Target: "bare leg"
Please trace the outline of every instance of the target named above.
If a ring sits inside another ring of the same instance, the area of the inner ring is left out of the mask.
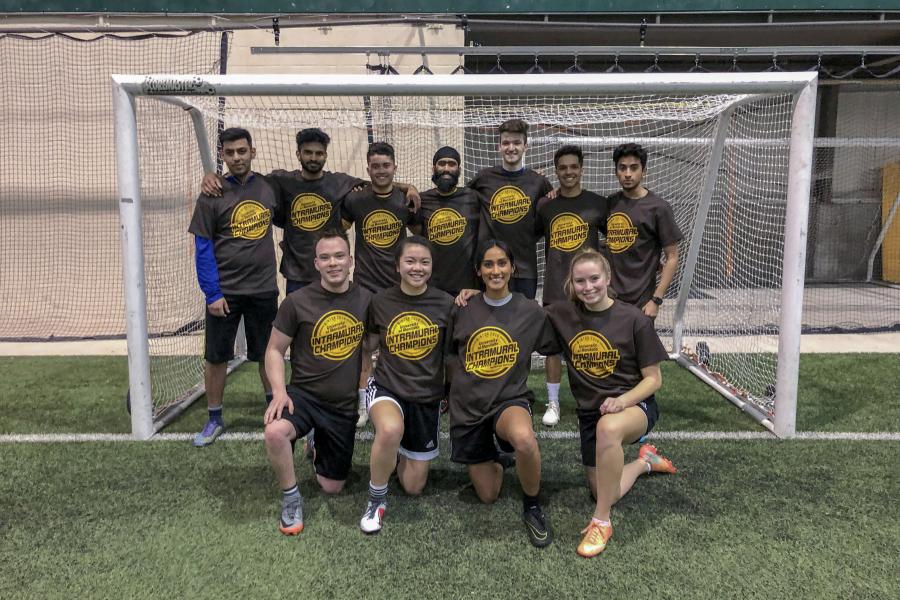
[[[390,476],[396,466],[397,454],[404,431],[404,424],[402,412],[395,402],[383,400],[371,406],[369,417],[375,429],[375,435],[370,456],[370,477],[372,484],[380,487],[387,484]]]
[[[204,383],[206,391],[207,403],[209,408],[214,408],[221,407],[223,403],[224,390],[227,371],[227,363],[211,363],[206,361],[204,371]]]
[[[515,450],[517,472],[523,492],[529,496],[537,496],[540,490],[541,468],[541,460],[539,447],[532,426],[531,416],[525,408],[518,406],[511,406],[503,410],[496,424],[496,432],[499,437],[507,441]]]
[[[259,374],[263,389],[266,394],[270,394],[272,388],[267,375],[265,371],[265,360],[264,355],[260,360],[258,364],[258,368]]]
[[[401,455],[397,467],[398,477],[403,488],[406,493],[413,496],[419,495],[423,492],[426,485],[429,471],[430,461],[413,460]]]
[[[487,504],[491,504],[496,501],[502,485],[503,471],[501,465],[491,460],[490,462],[468,465],[468,472],[477,495],[482,502]]]
[[[622,446],[623,442],[638,439],[647,428],[646,416],[640,408],[630,407],[620,413],[602,416],[597,425],[596,460],[596,505],[594,518],[609,522],[611,508],[622,496],[622,483],[624,472],[624,454]],[[627,486],[629,490],[636,477],[630,480]]]
[[[296,438],[296,431],[293,425],[288,421],[279,419],[267,425],[264,432],[264,439],[267,456],[274,470],[281,489],[288,489],[297,484],[294,467],[291,441]]]

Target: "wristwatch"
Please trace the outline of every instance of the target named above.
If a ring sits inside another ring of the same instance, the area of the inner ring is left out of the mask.
[[[654,296],[650,299],[658,306],[662,305],[663,301],[664,300],[660,297],[658,296]]]

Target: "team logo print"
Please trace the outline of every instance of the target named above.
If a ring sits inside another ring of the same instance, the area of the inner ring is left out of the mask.
[[[628,215],[624,213],[619,212],[611,214],[607,221],[607,244],[611,252],[616,253],[620,253],[630,248],[638,237],[638,230],[633,224]]]
[[[569,343],[572,365],[577,371],[596,379],[602,379],[612,374],[620,358],[619,350],[613,348],[604,336],[593,330],[579,332]]]
[[[299,229],[310,232],[319,230],[331,218],[332,208],[330,203],[319,195],[312,193],[303,193],[296,196],[292,201],[290,217],[293,225]]]
[[[392,354],[408,360],[418,360],[427,356],[437,345],[439,336],[439,328],[425,316],[417,312],[403,312],[396,316],[387,327],[386,340],[387,349]]]
[[[348,312],[340,310],[332,310],[321,316],[314,326],[310,341],[312,349],[314,355],[336,361],[344,360],[352,354],[362,339],[364,331],[364,324]]]
[[[271,221],[271,211],[258,202],[251,200],[246,200],[239,203],[231,213],[230,225],[233,237],[254,240],[262,238],[268,232]]]
[[[433,213],[428,222],[428,234],[429,240],[440,245],[449,245],[458,241],[464,234],[467,223],[466,219],[458,212],[451,208],[441,208]]]
[[[370,244],[379,248],[390,248],[398,239],[403,225],[397,217],[391,212],[384,210],[376,210],[367,215],[364,220],[362,230],[365,241]]]
[[[466,347],[465,362],[465,370],[481,378],[490,379],[502,376],[512,368],[518,358],[519,346],[505,331],[497,327],[488,326],[479,329],[471,335]]]
[[[526,216],[531,208],[532,203],[530,198],[521,190],[514,186],[509,185],[499,188],[493,195],[490,202],[490,215],[492,220],[507,224],[516,223]]]
[[[572,213],[561,213],[554,218],[550,224],[550,234],[549,243],[551,248],[567,252],[571,252],[580,248],[587,239],[589,230],[589,225],[582,220],[579,216]]]

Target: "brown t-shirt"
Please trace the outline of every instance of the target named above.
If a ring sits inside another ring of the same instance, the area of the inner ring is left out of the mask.
[[[678,226],[671,206],[664,200],[652,192],[637,200],[627,198],[621,191],[609,197],[610,206],[604,233],[612,267],[611,285],[621,300],[641,307],[652,298],[656,285],[656,279],[662,248],[683,240],[683,235]]]
[[[315,281],[287,296],[280,306],[273,327],[293,339],[291,345],[291,384],[303,389],[341,412],[351,414],[357,412],[358,388],[364,333],[368,327],[371,293],[352,282],[347,292],[336,294],[325,290],[319,281]]]
[[[537,303],[514,292],[509,302],[502,306],[495,307],[486,303],[483,295],[474,296],[464,308],[454,308],[449,329],[449,353],[457,355],[449,399],[451,429],[470,427],[492,417],[504,402],[515,399],[526,399],[533,403],[534,397],[527,384],[532,352],[555,355],[559,350],[557,339],[546,315]]]
[[[444,398],[444,358],[446,342],[446,329],[454,302],[452,297],[437,288],[429,286],[423,294],[416,296],[408,296],[397,285],[376,294],[371,305],[371,333],[379,334],[380,352],[374,376],[376,382],[409,402],[427,403]]]
[[[399,275],[396,270],[393,253],[397,244],[406,237],[406,227],[413,219],[408,207],[405,195],[396,187],[387,195],[376,194],[370,187],[359,192],[352,192],[346,196],[341,208],[342,219],[355,224],[355,268],[353,277],[354,281],[375,293],[399,283]]]
[[[572,257],[579,249],[587,247],[599,250],[599,232],[604,226],[608,211],[607,199],[590,191],[583,190],[578,196],[570,198],[559,195],[553,199],[544,197],[539,200],[537,208],[536,225],[539,236],[545,237],[545,265],[542,301],[544,305],[567,299],[562,285],[567,277]]]
[[[199,196],[188,231],[193,234],[212,241],[219,277],[220,290],[225,294],[248,295],[277,292],[275,251],[272,235],[272,223],[280,223],[281,213],[276,194],[268,182],[260,175],[253,173],[243,185],[230,178],[223,180],[222,197]]]
[[[283,254],[280,271],[285,278],[296,281],[307,282],[319,280],[320,276],[314,267],[315,245],[318,233],[325,230],[340,229],[341,221],[340,205],[344,197],[353,188],[366,182],[343,173],[325,172],[320,179],[308,180],[303,178],[300,170],[289,171],[275,170],[267,177],[280,197],[285,217],[284,239],[281,244]]]
[[[496,239],[507,243],[515,256],[516,267],[514,278],[534,279],[538,278],[536,250],[537,236],[535,230],[535,208],[537,199],[547,194],[553,188],[547,178],[530,169],[525,169],[515,173],[504,171],[500,165],[481,170],[470,182],[468,186],[478,191],[481,204],[481,220],[479,228],[479,240]]]
[[[417,217],[423,227],[422,234],[432,242],[434,252],[431,284],[453,295],[465,288],[477,288],[474,271],[474,258],[478,241],[479,217],[480,206],[477,193],[470,188],[462,187],[448,195],[441,195],[437,189],[431,189],[421,194],[421,208]]]
[[[551,304],[546,310],[552,324],[557,333],[566,360],[569,384],[580,411],[596,411],[607,397],[616,397],[634,388],[642,379],[641,369],[668,360],[668,355],[654,329],[653,322],[636,307],[616,300],[608,310],[594,312],[586,309],[581,305],[568,301]]]

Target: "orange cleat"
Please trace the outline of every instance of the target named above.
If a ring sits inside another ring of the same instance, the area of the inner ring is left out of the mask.
[[[638,457],[649,464],[652,472],[671,473],[677,473],[677,469],[670,460],[658,454],[656,447],[651,444],[647,443],[640,447]]]
[[[584,535],[576,551],[580,556],[588,558],[596,556],[604,551],[608,542],[612,535],[612,529],[611,525],[601,525],[593,518],[586,528],[580,532]]]

